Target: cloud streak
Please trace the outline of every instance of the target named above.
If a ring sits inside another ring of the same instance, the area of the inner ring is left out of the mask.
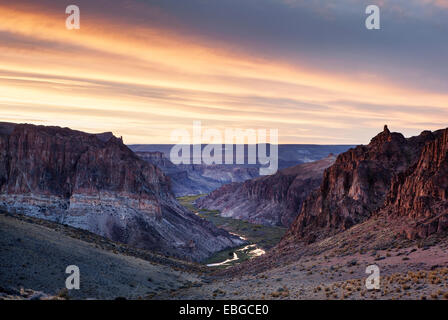
[[[176,1],[79,1],[81,12],[81,31],[65,30],[65,8],[49,1],[33,2],[23,1],[0,7],[0,120],[67,126],[92,132],[112,130],[128,143],[169,143],[170,131],[179,127],[190,129],[193,120],[202,120],[203,125],[216,128],[279,128],[280,143],[364,143],[387,122],[392,129],[414,135],[424,129],[437,129],[441,124],[440,118],[447,116],[448,86],[446,58],[447,54],[446,27],[442,18],[448,16],[443,1],[427,1],[420,17],[421,2],[411,1],[399,8],[390,1],[382,1],[384,31],[374,34],[363,29],[363,2],[346,1],[269,1]],[[404,29],[411,33],[402,35]]]

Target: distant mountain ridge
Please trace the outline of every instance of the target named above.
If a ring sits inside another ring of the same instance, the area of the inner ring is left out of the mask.
[[[248,164],[247,157],[247,145],[245,145],[245,164],[216,164],[212,165],[200,164],[184,164],[174,165],[170,160],[170,151],[173,145],[130,145],[129,147],[139,155],[142,159],[158,166],[171,180],[172,189],[176,196],[195,195],[208,193],[226,184],[237,182],[242,182],[259,176],[259,164]],[[346,145],[278,145],[278,167],[280,170],[285,168],[294,166],[298,164],[315,161],[327,157],[329,153],[338,154],[347,150],[352,146]],[[191,154],[191,162],[195,155]]]
[[[40,126],[25,124],[0,123],[0,208],[12,213],[17,212],[65,224],[90,231],[116,241],[186,259],[199,261],[220,250],[241,244],[241,240],[201,219],[181,206],[170,191],[170,181],[157,167],[142,160],[111,133],[97,134],[90,134],[65,128]]]
[[[236,181],[243,181],[258,176],[258,168],[245,166],[233,165],[202,165],[198,164],[184,165],[175,165],[167,158],[163,152],[155,151],[153,152],[135,152],[140,158],[158,167],[170,178],[171,184],[171,189],[176,196],[182,196],[204,194],[216,189],[226,183],[230,183]]]
[[[331,153],[337,155],[355,146],[353,145],[327,145],[305,144],[279,144],[278,149],[279,169],[283,169],[289,167],[302,163],[316,161],[325,158]],[[174,144],[132,144],[127,146],[135,152],[162,152],[166,158],[170,159],[170,152]],[[247,149],[248,147],[247,143],[244,147],[245,153],[245,163],[239,166],[259,167],[259,164],[253,165],[249,165],[247,159]],[[191,162],[193,159],[195,154],[191,153]],[[225,152],[225,148],[223,145],[223,153]],[[269,154],[269,143],[267,149]],[[202,150],[203,148],[207,145],[202,145]],[[233,145],[234,151],[235,149],[235,145]]]

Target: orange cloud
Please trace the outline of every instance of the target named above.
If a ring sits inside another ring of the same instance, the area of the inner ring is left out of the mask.
[[[416,127],[418,122],[437,122],[439,116],[428,113],[412,111],[412,107],[428,106],[445,110],[448,100],[448,95],[400,87],[377,74],[348,73],[344,75],[330,73],[308,65],[293,65],[280,61],[269,61],[256,56],[250,56],[237,48],[231,51],[218,42],[205,42],[192,36],[176,34],[165,29],[110,21],[98,15],[81,19],[81,31],[65,30],[64,15],[2,5],[0,9],[0,34],[16,41],[0,41],[0,120],[23,121],[62,125],[89,131],[113,130],[129,143],[169,143],[170,131],[178,127],[190,127],[193,120],[202,120],[205,124],[216,127],[256,127],[279,128],[280,143],[298,143],[365,142],[363,134],[352,139],[344,135],[343,128],[369,126],[372,132],[380,128],[385,119],[399,127]],[[403,106],[403,112],[395,110],[391,112],[360,109],[340,100],[364,104]],[[314,130],[321,134],[305,133],[299,129]],[[282,128],[287,133],[282,139]]]

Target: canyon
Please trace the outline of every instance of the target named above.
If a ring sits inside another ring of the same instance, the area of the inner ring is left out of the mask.
[[[426,231],[416,232],[424,237],[434,232],[446,230],[447,203],[446,199],[447,185],[447,151],[446,129],[434,131],[424,131],[418,136],[406,138],[400,133],[393,133],[385,126],[384,131],[380,133],[366,146],[359,146],[339,155],[334,165],[325,170],[322,182],[319,189],[314,191],[305,202],[296,220],[291,227],[286,237],[310,243],[348,229],[355,225],[365,221],[374,215],[387,215],[392,224],[397,217],[405,217],[408,223],[416,223],[408,232],[416,231],[417,225],[426,224]],[[430,228],[426,223],[430,223],[434,226]]]
[[[244,181],[258,176],[258,168],[254,166],[236,165],[217,165],[194,164],[186,165],[182,164],[176,165],[171,162],[162,151],[154,151],[150,152],[135,152],[140,158],[160,168],[170,179],[172,192],[178,197],[191,195],[204,194],[208,193],[227,183],[239,181]]]
[[[366,145],[360,145],[333,155],[318,153],[321,158],[301,163],[306,157],[296,157],[302,147],[287,148],[288,157],[278,149],[284,165],[276,174],[264,177],[233,173],[220,181],[218,177],[239,169],[234,167],[225,169],[197,165],[198,179],[216,174],[202,190],[193,179],[181,189],[182,183],[192,177],[193,167],[182,167],[172,164],[166,156],[167,146],[132,146],[135,153],[110,133],[90,134],[63,128],[1,123],[0,131],[0,211],[8,212],[0,214],[0,250],[7,259],[0,259],[2,281],[12,287],[23,286],[53,293],[58,280],[54,272],[47,272],[47,264],[39,262],[40,256],[27,254],[34,247],[63,266],[74,247],[79,260],[94,259],[95,263],[84,264],[92,283],[101,261],[119,265],[126,279],[117,276],[113,268],[102,270],[122,295],[132,298],[159,299],[437,299],[448,296],[444,290],[448,279],[448,148],[448,129],[424,131],[418,136],[405,138],[402,134],[390,131],[387,126]],[[224,253],[228,260],[243,247],[244,240],[223,230],[231,224],[254,235],[261,233],[260,224],[289,226],[264,253],[233,265],[188,263],[183,260],[202,261],[214,253]],[[381,289],[370,291],[364,288],[365,268],[373,263],[381,269]],[[157,284],[150,281],[137,289],[130,272],[135,273],[142,282],[146,274],[138,271],[141,266],[157,277]],[[0,296],[29,298],[34,292],[0,288]],[[30,276],[25,267],[13,274],[9,270],[18,263],[46,274],[44,278]],[[172,191],[177,183],[179,193],[193,193],[197,196],[184,198],[181,206]],[[114,294],[95,286],[94,295],[112,299]],[[81,290],[79,297],[90,298],[90,292]],[[220,229],[208,221],[220,221]],[[199,197],[208,187],[211,194]]]
[[[312,191],[320,185],[324,169],[332,165],[336,158],[332,153],[329,156],[321,160],[306,163],[280,170],[274,175],[259,177],[244,182],[227,184],[196,201],[197,207],[205,209],[219,210],[222,216],[238,219],[243,219],[253,223],[269,225],[273,225],[289,227],[296,217],[301,207],[303,202]]]
[[[31,216],[45,219],[87,230],[110,239],[138,247],[189,260],[201,261],[217,251],[244,243],[237,237],[233,236],[198,217],[181,206],[170,191],[170,180],[157,167],[142,160],[111,133],[91,134],[58,127],[50,127],[22,124],[0,123],[0,209],[12,213],[21,213]]]
[[[194,164],[194,153],[191,154],[191,164],[181,164],[175,165],[170,160],[170,152],[174,145],[155,145],[149,145],[129,145],[129,148],[144,160],[160,168],[171,180],[172,191],[178,197],[191,195],[206,194],[211,192],[226,184],[237,182],[241,182],[259,177],[259,172],[260,164],[248,164],[248,146],[244,145],[244,164],[237,164],[235,160],[233,164]],[[316,161],[324,158],[331,154],[336,155],[349,149],[352,145],[300,145],[285,144],[278,146],[278,166],[280,170],[295,166],[301,164]]]
[[[391,251],[396,250],[399,257],[403,250],[407,255],[423,248],[422,255],[430,248],[442,252],[448,238],[447,216],[448,212],[447,192],[448,188],[447,175],[448,156],[447,129],[432,131],[423,131],[420,135],[408,138],[399,133],[392,132],[385,126],[383,131],[373,138],[368,145],[360,145],[339,155],[333,165],[325,169],[320,186],[312,192],[303,203],[302,208],[279,244],[262,256],[232,268],[227,272],[233,275],[259,273],[301,261],[313,260],[317,263],[327,263],[330,257],[351,263],[348,259],[358,259],[370,256],[390,268],[401,268],[407,265],[417,269],[434,258],[417,257],[415,262],[407,257],[401,262],[391,256]],[[448,264],[445,260],[446,254],[440,253],[441,265]]]

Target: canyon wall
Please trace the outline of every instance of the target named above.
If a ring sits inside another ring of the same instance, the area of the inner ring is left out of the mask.
[[[187,259],[199,261],[222,249],[240,244],[240,240],[206,222],[180,206],[170,191],[170,181],[157,167],[142,160],[123,144],[122,140],[109,133],[95,135],[58,127],[49,127],[20,124],[0,123],[0,208],[11,213],[16,212],[54,221],[87,230],[117,241]]]
[[[406,215],[411,219],[415,219],[419,212],[430,212],[432,216],[435,209],[418,209],[425,203],[429,204],[425,208],[441,206],[441,211],[446,211],[446,159],[446,141],[442,130],[433,132],[425,131],[418,136],[405,139],[400,133],[391,133],[385,125],[384,131],[374,137],[368,145],[359,146],[339,155],[334,165],[325,170],[322,182],[319,189],[313,192],[305,201],[299,215],[292,225],[285,237],[285,241],[293,239],[301,241],[312,242],[329,236],[347,229],[354,225],[364,221],[381,210],[386,211],[393,216]]]
[[[201,208],[216,210],[220,210],[222,216],[246,220],[254,223],[289,227],[294,220],[301,208],[303,202],[313,189],[318,188],[322,180],[323,171],[335,161],[336,156],[331,155],[326,158],[321,160],[298,165],[278,171],[275,175],[260,177],[240,183],[234,183],[225,185],[208,195],[197,200],[196,204]]]

